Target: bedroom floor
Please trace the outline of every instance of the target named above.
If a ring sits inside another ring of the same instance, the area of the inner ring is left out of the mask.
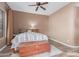
[[[0,52],[0,57],[9,57],[12,53],[10,49],[10,46],[9,46],[5,48]]]
[[[67,51],[66,53],[66,51],[62,51],[61,49],[54,46],[53,45],[53,49],[51,50],[53,50],[51,58],[52,57],[79,57],[79,52],[78,54],[79,51],[78,49],[76,52],[71,51]],[[0,52],[0,57],[18,57],[17,54],[12,54],[11,49],[10,51],[10,47],[6,47],[3,51]]]
[[[0,52],[0,57],[18,57],[18,55],[17,54],[13,54],[10,49],[10,47],[6,47],[3,51]],[[52,47],[51,51],[54,53],[51,55],[56,55],[61,53],[62,51],[52,45],[51,49]],[[44,54],[35,55],[38,56],[45,56],[43,57],[50,55],[47,53],[42,53]]]

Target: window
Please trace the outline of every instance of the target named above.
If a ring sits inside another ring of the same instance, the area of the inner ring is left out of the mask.
[[[5,31],[5,16],[3,11],[1,9],[0,12],[0,37],[3,37],[5,34],[4,35]]]

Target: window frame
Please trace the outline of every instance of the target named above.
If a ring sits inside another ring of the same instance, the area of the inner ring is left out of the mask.
[[[2,37],[1,36],[0,38],[4,37],[5,38],[6,38],[7,28],[7,14],[6,10],[2,9],[0,9],[0,10],[3,14],[2,15],[2,19],[4,20],[1,20],[5,23],[3,24],[2,25],[4,29],[2,30],[4,31]]]

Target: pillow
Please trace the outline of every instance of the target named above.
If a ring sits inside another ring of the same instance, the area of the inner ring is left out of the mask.
[[[34,55],[45,52],[50,52],[50,46],[48,42],[46,40],[45,42],[41,41],[39,42],[27,42],[29,43],[25,42],[20,44],[19,51],[19,55],[22,57],[30,56]]]

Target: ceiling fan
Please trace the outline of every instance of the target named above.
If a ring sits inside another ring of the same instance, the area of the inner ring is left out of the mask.
[[[36,10],[37,12],[38,8],[43,8],[41,9],[46,10],[45,6],[44,8],[43,5],[48,4],[48,2],[36,2],[36,4],[32,5],[27,5],[30,6],[36,6],[35,12]]]

